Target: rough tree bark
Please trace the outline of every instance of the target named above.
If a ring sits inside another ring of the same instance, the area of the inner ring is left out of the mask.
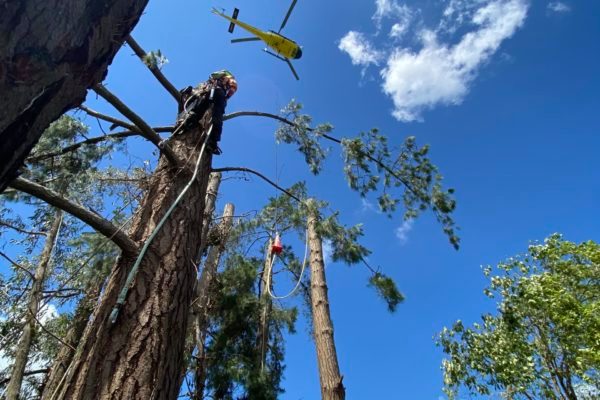
[[[194,262],[200,248],[206,192],[212,157],[209,151],[204,151],[197,178],[179,204],[156,235],[144,257],[115,323],[111,323],[109,316],[136,257],[121,255],[111,273],[101,301],[90,320],[76,354],[65,376],[65,383],[56,399],[73,400],[115,399],[176,399],[183,377],[181,373],[190,306],[193,295],[196,275]],[[191,178],[212,113],[210,108],[205,114],[199,127],[172,138],[169,143],[175,154],[182,160],[190,160],[181,168],[175,168],[162,156],[157,168],[150,179],[149,188],[133,219],[130,236],[139,246],[147,239]]]
[[[0,110],[0,189],[0,193],[16,175],[17,171],[46,127],[66,111],[82,103],[89,87],[103,80],[108,66],[141,15],[149,0],[26,0],[12,1],[0,0],[0,92],[7,101]]]
[[[53,221],[45,241],[44,247],[41,253],[38,265],[35,272],[29,297],[29,303],[22,335],[18,344],[16,352],[10,380],[7,387],[5,395],[5,400],[16,400],[18,399],[31,346],[37,322],[36,320],[42,298],[42,291],[52,253],[60,228],[62,221],[62,211],[56,210]]]
[[[340,373],[337,356],[333,333],[333,325],[331,320],[324,265],[322,245],[322,241],[317,229],[318,219],[317,211],[312,211],[308,218],[308,235],[310,254],[309,260],[311,272],[311,301],[314,331],[314,339],[316,344],[322,400],[345,400],[345,389],[342,382],[343,378]]]
[[[66,335],[63,340],[64,344],[60,348],[53,362],[49,373],[44,383],[42,394],[42,398],[51,398],[52,394],[56,391],[66,371],[72,360],[75,353],[74,348],[76,348],[83,334],[89,319],[98,301],[105,276],[99,273],[86,288],[84,297],[80,300],[76,308],[71,325]],[[102,265],[96,265],[92,268],[102,268]]]
[[[198,291],[198,297],[196,302],[195,329],[195,338],[197,351],[196,358],[195,385],[194,400],[202,400],[204,397],[204,387],[206,379],[206,372],[207,364],[205,348],[205,343],[208,327],[208,319],[211,306],[210,301],[212,297],[214,285],[216,280],[218,266],[226,245],[233,222],[234,208],[234,204],[228,203],[225,207],[222,219],[218,226],[219,240],[217,244],[210,247],[199,282]]]

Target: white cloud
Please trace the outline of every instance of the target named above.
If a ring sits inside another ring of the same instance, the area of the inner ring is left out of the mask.
[[[341,40],[338,47],[349,55],[353,64],[363,67],[362,74],[371,64],[378,65],[385,59],[385,65],[380,71],[383,92],[392,98],[394,105],[393,115],[400,121],[422,121],[422,113],[439,105],[458,105],[464,100],[480,68],[493,56],[504,41],[512,36],[524,24],[529,6],[529,0],[449,0],[442,14],[442,18],[436,29],[421,29],[417,37],[420,43],[419,49],[397,46],[384,51],[375,48],[362,32],[350,31]],[[373,19],[378,32],[383,18],[397,18],[389,33],[389,37],[399,40],[407,34],[420,10],[401,5],[395,0],[375,0],[376,10]],[[446,33],[454,34],[461,27],[468,32],[450,42],[444,38]]]
[[[59,313],[56,307],[52,304],[46,304],[39,310],[37,318],[44,325],[49,321],[58,317]]]
[[[371,44],[362,33],[354,31],[349,31],[340,41],[338,47],[341,51],[346,52],[350,57],[353,65],[359,65],[367,68],[370,64],[378,65],[383,58],[383,53],[373,48]]]
[[[413,16],[413,11],[405,4],[400,4],[395,0],[375,0],[375,13],[372,18],[375,23],[377,30],[381,29],[381,22],[386,18],[397,18],[400,20],[399,24],[408,27]]]
[[[526,0],[494,0],[479,8],[472,14],[471,23],[478,28],[465,34],[455,46],[439,43],[436,32],[429,30],[422,30],[421,37],[422,49],[417,53],[405,48],[396,48],[388,58],[386,67],[381,71],[384,92],[392,98],[395,108],[392,114],[398,119],[404,121],[421,120],[422,112],[439,104],[450,105],[460,104],[466,95],[479,67],[487,61],[496,51],[502,42],[513,35],[524,22],[528,7]]]
[[[548,10],[557,13],[566,13],[571,11],[571,7],[565,3],[560,1],[553,1],[548,4],[547,7]]]
[[[409,233],[412,229],[413,228],[414,220],[410,219],[405,221],[397,228],[396,227],[395,234],[396,236],[399,240],[401,245],[403,245],[407,243],[408,239],[408,235]]]

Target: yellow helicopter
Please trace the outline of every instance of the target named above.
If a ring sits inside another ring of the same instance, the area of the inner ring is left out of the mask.
[[[271,31],[264,31],[238,20],[239,9],[235,8],[231,17],[213,7],[212,12],[230,21],[228,32],[233,33],[235,25],[239,25],[243,29],[253,34],[255,37],[241,38],[231,40],[232,43],[246,42],[251,41],[263,41],[269,47],[264,49],[265,52],[287,63],[296,79],[299,80],[299,77],[289,59],[299,59],[302,55],[302,49],[296,42],[280,34],[281,31],[285,26],[296,4],[297,0],[293,0],[281,25],[278,32]],[[272,48],[275,52],[268,51],[268,48]]]

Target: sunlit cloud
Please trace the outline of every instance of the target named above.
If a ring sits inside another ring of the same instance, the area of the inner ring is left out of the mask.
[[[412,220],[407,220],[402,223],[399,227],[395,229],[395,235],[398,239],[399,240],[401,245],[407,244],[408,240],[408,236],[411,231],[412,231],[414,220],[410,219]]]
[[[513,36],[518,29],[524,24],[529,6],[528,0],[451,0],[444,9],[441,20],[435,29],[421,28],[415,33],[418,40],[418,47],[393,46],[385,51],[376,49],[371,43],[358,41],[357,45],[347,47],[354,48],[354,55],[345,50],[350,56],[353,64],[360,65],[365,69],[372,64],[377,65],[382,58],[386,59],[385,64],[380,71],[383,92],[392,99],[394,106],[392,113],[395,118],[404,122],[421,121],[424,111],[443,105],[457,105],[463,102],[480,70],[498,50],[503,42]],[[389,0],[376,0],[375,25],[379,26],[383,18],[394,14],[398,20],[391,28],[390,35],[399,38],[406,34],[410,26],[403,23],[401,14],[396,11],[400,6],[397,2]],[[449,39],[445,37],[457,31],[458,27],[464,27],[466,32],[457,38]],[[351,31],[343,38],[365,38],[360,32]],[[411,16],[417,12],[409,10]]]
[[[559,13],[567,13],[571,11],[571,7],[567,4],[563,2],[559,1],[552,1],[554,2],[550,2],[547,6],[547,9],[552,12]]]

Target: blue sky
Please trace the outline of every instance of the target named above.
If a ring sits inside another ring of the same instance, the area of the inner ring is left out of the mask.
[[[224,154],[213,161],[215,166],[246,166],[278,178],[282,186],[306,179],[310,193],[331,203],[346,224],[364,223],[366,245],[374,252],[369,261],[394,278],[407,299],[393,315],[366,285],[368,273],[363,267],[331,264],[326,269],[340,365],[349,399],[437,399],[442,395],[441,355],[431,337],[458,318],[470,323],[495,306],[481,294],[485,284],[480,267],[525,251],[528,244],[559,231],[572,241],[600,240],[600,201],[598,152],[600,120],[600,3],[588,1],[458,0],[319,2],[300,0],[283,33],[304,45],[304,56],[294,64],[302,80],[296,83],[286,65],[263,53],[259,43],[229,44],[229,39],[244,33],[227,34],[227,22],[210,13],[211,6],[242,9],[238,18],[266,29],[278,29],[289,3],[269,0],[207,2],[174,0],[168,2],[152,0],[132,35],[147,51],[160,49],[170,61],[162,70],[178,88],[199,83],[215,70],[227,68],[236,75],[240,91],[230,100],[227,111],[258,110],[275,113],[294,97],[317,122],[332,122],[336,137],[351,136],[376,126],[397,146],[407,135],[415,135],[419,144],[431,144],[431,158],[445,177],[446,186],[455,187],[458,206],[455,217],[461,228],[461,250],[454,251],[429,213],[404,226],[399,216],[389,220],[348,189],[343,177],[339,151],[333,148],[323,173],[313,178],[293,148],[273,143],[274,122],[242,117],[226,123],[221,144]],[[175,103],[125,46],[110,67],[106,82],[109,88],[153,125],[173,124],[176,112]],[[288,337],[283,400],[317,399],[319,392],[314,346],[302,323],[297,334]],[[233,201],[239,213],[260,208],[274,191],[261,182],[228,180],[223,184],[220,202]],[[133,152],[142,159],[153,159],[151,147],[139,143]],[[116,113],[89,94],[88,105],[104,112]],[[287,283],[276,290],[283,294]],[[94,131],[96,122],[88,119]]]

